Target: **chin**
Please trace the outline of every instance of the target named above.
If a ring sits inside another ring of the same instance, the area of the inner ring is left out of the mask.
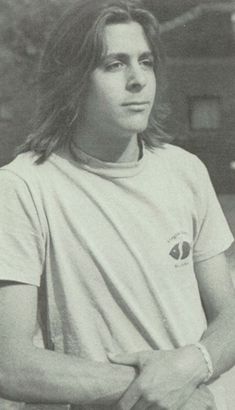
[[[143,124],[140,126],[133,127],[128,130],[129,132],[137,134],[141,133],[145,131],[147,127],[147,124]]]
[[[133,121],[124,127],[123,128],[129,133],[137,133],[137,134],[142,132],[146,129],[148,125],[148,121],[141,120],[143,121]]]

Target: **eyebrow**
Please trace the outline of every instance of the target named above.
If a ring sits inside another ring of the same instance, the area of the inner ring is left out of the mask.
[[[118,59],[125,60],[129,59],[130,55],[125,53],[112,53],[104,55],[103,60],[103,61],[107,59]],[[152,58],[154,57],[152,52],[150,51],[143,51],[139,56],[139,58],[147,58],[151,57]]]

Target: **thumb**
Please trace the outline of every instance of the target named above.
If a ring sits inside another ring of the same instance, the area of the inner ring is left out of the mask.
[[[139,366],[139,357],[138,353],[119,353],[121,354],[108,353],[108,357],[111,362],[113,363],[127,365],[135,366]]]

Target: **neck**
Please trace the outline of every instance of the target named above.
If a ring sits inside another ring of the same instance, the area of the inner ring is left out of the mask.
[[[84,152],[91,156],[96,158],[102,161],[109,162],[132,162],[137,161],[140,155],[140,151],[137,136],[136,134],[128,137],[112,136],[113,137],[102,135],[94,135],[94,133],[90,133],[80,130],[78,135],[74,137],[74,142],[76,146]]]

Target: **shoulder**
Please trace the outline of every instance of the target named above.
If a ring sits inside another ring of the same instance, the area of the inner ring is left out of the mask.
[[[30,220],[32,225],[32,226],[37,226],[36,232],[41,232],[43,236],[46,235],[46,225],[43,210],[42,191],[43,181],[40,174],[41,174],[44,167],[48,167],[47,163],[38,166],[36,163],[37,156],[30,152],[29,152],[18,155],[12,162],[0,168],[0,180],[1,192],[2,194],[0,198],[0,215],[1,221],[14,221],[14,225],[17,226],[23,221]]]
[[[200,166],[202,163],[198,157],[196,155],[189,152],[182,148],[175,145],[165,143],[162,147],[157,148],[153,151],[155,155],[159,156],[165,160],[171,161],[172,165],[177,164],[177,167],[180,163],[181,164],[183,168],[184,164],[195,166]]]
[[[183,177],[192,181],[197,181],[198,177],[203,178],[208,174],[207,169],[204,163],[195,155],[186,150],[174,145],[170,144],[165,144],[161,147],[157,148],[153,150],[153,155],[156,161],[160,160],[164,164],[168,171],[176,176]]]
[[[17,175],[19,179],[26,179],[26,180],[32,176],[35,173],[38,166],[36,163],[37,157],[34,153],[30,152],[26,152],[26,153],[19,154],[15,159],[6,165],[0,168],[1,173],[0,171],[1,178],[9,178],[13,178],[17,179]]]
[[[1,185],[9,182],[15,186],[25,185],[29,188],[32,187],[36,187],[40,182],[44,175],[49,175],[49,161],[45,161],[45,163],[38,165],[36,162],[38,158],[38,155],[32,152],[27,152],[18,155],[15,159],[6,165],[0,168],[0,173]]]
[[[0,178],[1,192],[4,192],[5,200],[16,204],[20,202],[26,209],[32,203],[38,207],[41,200],[41,196],[42,188],[44,184],[45,176],[49,174],[48,169],[48,164],[37,165],[36,161],[38,156],[31,152],[27,152],[18,155],[12,162],[0,168]]]
[[[4,197],[4,203],[8,202],[15,203],[19,200],[24,203],[30,202],[31,192],[31,186],[34,186],[34,175],[36,166],[35,161],[32,153],[24,153],[16,157],[13,161],[6,165],[0,168],[0,179],[1,191]]]
[[[192,193],[195,198],[204,198],[204,197],[209,189],[211,191],[212,184],[206,167],[202,161],[195,155],[179,147],[169,144],[165,144],[161,147],[157,148],[152,151],[152,162],[151,169],[156,168],[156,172],[164,177],[164,179],[169,181],[171,185],[177,187],[178,190],[186,190]]]

